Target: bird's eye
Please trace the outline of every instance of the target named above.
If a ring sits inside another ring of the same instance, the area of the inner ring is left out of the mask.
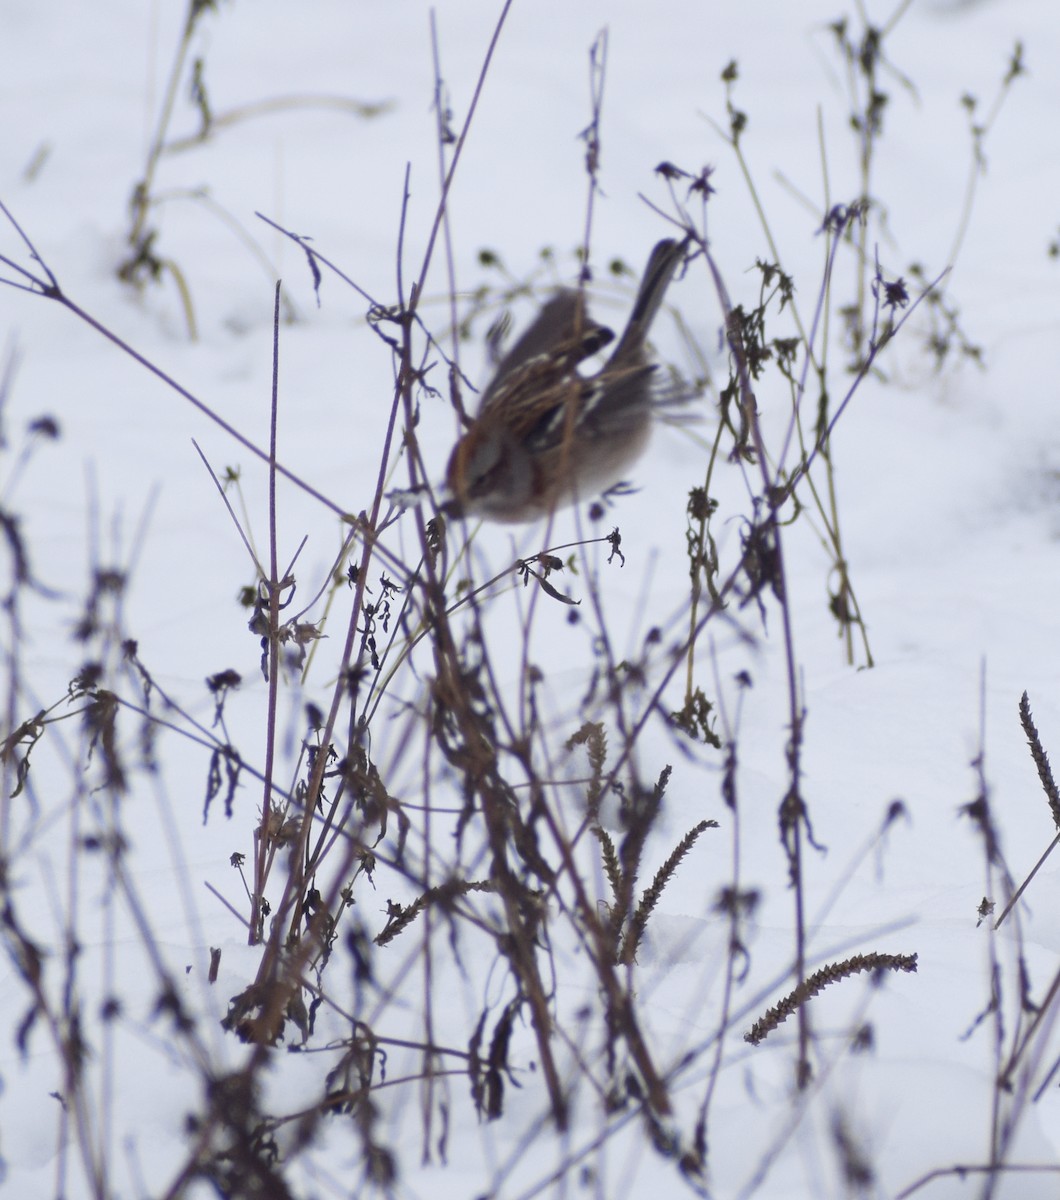
[[[471,452],[467,465],[466,476],[468,496],[473,499],[488,494],[495,489],[504,469],[502,448],[498,437],[489,437],[479,442]]]

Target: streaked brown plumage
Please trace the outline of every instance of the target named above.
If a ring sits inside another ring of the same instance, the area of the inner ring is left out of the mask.
[[[582,293],[565,289],[544,305],[533,323],[504,358],[483,395],[478,414],[452,452],[447,471],[449,497],[442,510],[453,516],[476,516],[507,523],[531,521],[579,499],[588,499],[615,483],[644,449],[651,431],[654,365],[647,359],[646,340],[667,288],[686,253],[687,243],[664,239],[651,253],[627,326],[607,362],[596,375],[584,377],[576,371],[580,363],[610,343],[615,335],[588,315]]]

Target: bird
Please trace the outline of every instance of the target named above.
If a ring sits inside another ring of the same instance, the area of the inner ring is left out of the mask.
[[[589,316],[583,292],[565,288],[544,304],[535,320],[505,355],[484,392],[477,413],[451,453],[446,474],[447,497],[440,508],[448,517],[476,517],[500,523],[527,523],[613,487],[648,444],[658,389],[653,387],[656,365],[650,362],[645,341],[673,277],[688,253],[689,240],[663,239],[651,251],[627,324],[606,362],[596,375],[581,376],[578,365],[612,343],[615,334]]]

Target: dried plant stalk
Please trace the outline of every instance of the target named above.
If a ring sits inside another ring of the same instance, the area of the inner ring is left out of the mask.
[[[777,1005],[767,1011],[745,1036],[745,1040],[753,1045],[757,1045],[808,1000],[819,993],[827,985],[854,974],[866,971],[881,972],[886,969],[915,972],[917,968],[917,955],[898,955],[875,953],[854,956],[839,963],[829,965],[811,975]]]
[[[1024,690],[1019,703],[1020,721],[1028,741],[1034,762],[1050,808],[1055,825],[1060,829],[1060,794],[1053,776],[1046,752],[1043,747],[1030,710],[1028,693]]]

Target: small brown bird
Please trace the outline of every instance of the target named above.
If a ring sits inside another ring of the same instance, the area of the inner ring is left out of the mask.
[[[483,518],[506,523],[528,522],[613,486],[646,446],[651,430],[655,365],[648,361],[645,341],[667,289],[688,248],[688,241],[662,240],[653,248],[625,330],[603,368],[591,377],[578,374],[578,364],[612,342],[615,334],[589,317],[582,292],[563,290],[544,305],[536,319],[503,359],[482,398],[478,413],[452,452],[446,473],[450,498],[441,506],[446,515]]]

